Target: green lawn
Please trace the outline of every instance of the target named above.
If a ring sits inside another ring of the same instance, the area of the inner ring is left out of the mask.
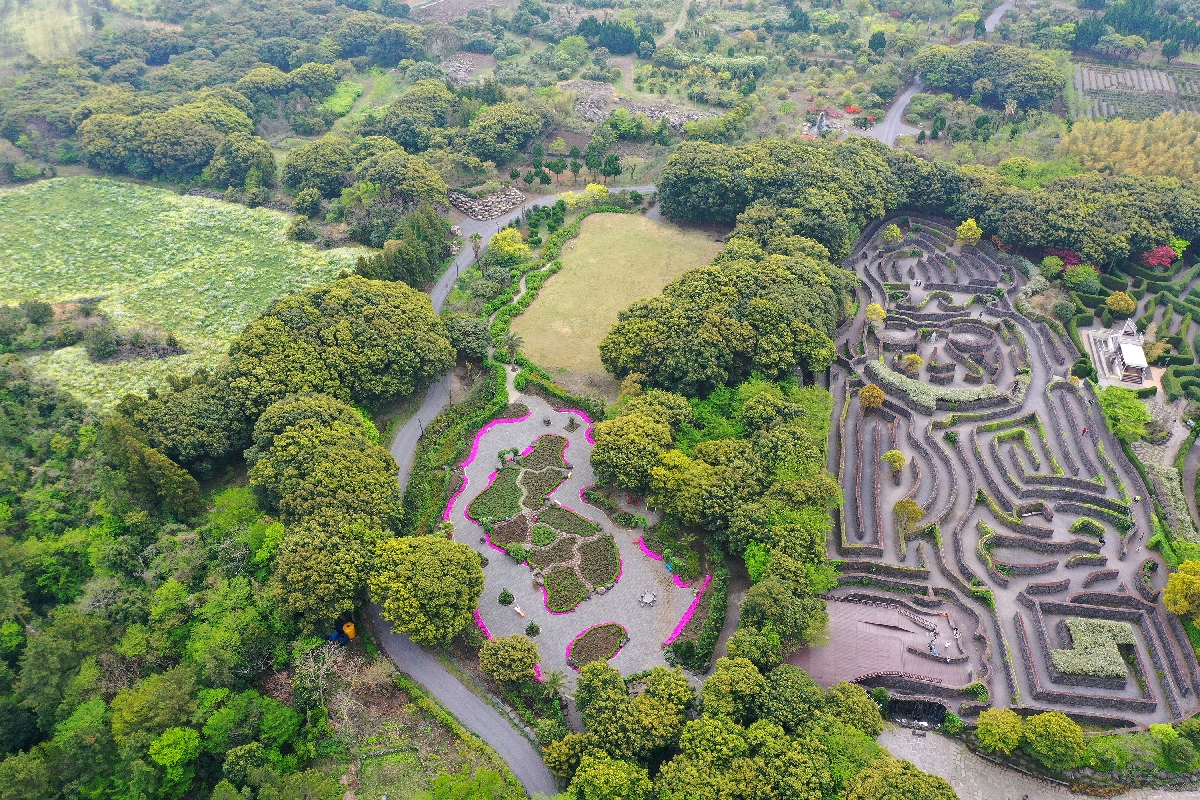
[[[277,296],[331,279],[354,264],[358,251],[350,249],[324,251],[284,238],[288,216],[268,209],[256,209],[134,184],[93,178],[61,178],[0,192],[0,259],[4,264],[4,281],[0,283],[0,304],[35,298],[53,302],[88,297],[103,297],[100,307],[119,328],[138,321],[153,322],[174,333],[189,354],[167,359],[101,365],[90,362],[80,346],[30,356],[40,371],[83,400],[108,405],[127,393],[159,384],[166,373],[217,364],[233,338]]]
[[[548,280],[526,312],[512,321],[512,330],[523,338],[522,351],[534,362],[551,371],[557,381],[569,387],[582,389],[608,377],[599,357],[598,344],[617,320],[618,313],[635,300],[660,294],[662,288],[686,271],[709,263],[722,246],[712,236],[636,215],[616,214],[594,214],[583,221],[579,237],[566,243],[562,253],[563,269]]]

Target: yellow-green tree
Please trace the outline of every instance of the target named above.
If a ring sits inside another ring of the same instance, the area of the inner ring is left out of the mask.
[[[983,231],[974,218],[969,218],[956,228],[957,238],[956,240],[959,245],[974,247],[978,245],[983,235]]]
[[[867,384],[859,390],[859,400],[861,405],[867,409],[878,409],[882,406],[886,396],[881,388],[874,384]]]
[[[1170,575],[1163,596],[1164,605],[1173,613],[1180,615],[1200,615],[1200,561],[1192,560],[1181,563],[1177,572]]]
[[[1007,755],[1012,753],[1020,744],[1023,732],[1023,719],[1009,708],[992,708],[981,712],[978,721],[976,735],[981,745],[990,752],[1001,752]]]
[[[1112,312],[1115,317],[1124,318],[1131,316],[1137,309],[1137,301],[1127,293],[1123,291],[1116,291],[1107,297],[1105,301],[1107,308]]]
[[[896,503],[893,509],[894,516],[901,531],[906,533],[914,530],[919,522],[924,518],[926,511],[914,500],[909,497]]]
[[[876,324],[885,320],[886,316],[886,311],[883,306],[877,303],[869,303],[865,310],[865,317],[867,321]]]
[[[511,267],[522,263],[530,257],[530,249],[517,229],[509,227],[502,230],[491,237],[486,255],[487,260],[495,265],[503,267]]]
[[[480,666],[483,672],[502,684],[517,684],[533,680],[536,676],[535,668],[541,659],[537,644],[528,638],[519,634],[512,634],[487,640],[479,651]]]
[[[376,550],[376,568],[370,580],[371,597],[381,605],[383,618],[394,623],[394,628],[422,644],[434,644],[447,641],[470,624],[484,586],[484,578],[479,555],[468,546],[435,536],[420,536],[386,540]]]
[[[894,449],[888,451],[883,455],[881,460],[889,464],[894,472],[899,472],[904,466],[906,462],[906,458],[901,451]]]
[[[1072,769],[1077,765],[1086,748],[1082,728],[1063,713],[1055,711],[1035,715],[1025,721],[1023,737],[1023,746],[1026,751],[1049,769],[1056,771]]]
[[[885,242],[889,244],[898,244],[903,238],[903,234],[897,224],[893,223],[885,227],[882,232],[882,237]]]

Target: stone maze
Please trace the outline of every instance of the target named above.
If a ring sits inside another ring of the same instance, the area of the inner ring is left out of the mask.
[[[870,227],[845,265],[862,278],[857,316],[838,332],[839,357],[830,374],[836,412],[828,452],[845,497],[829,547],[841,574],[830,598],[831,646],[803,651],[793,659],[819,677],[854,680],[939,704],[968,718],[989,705],[1064,712],[1085,723],[1121,729],[1180,719],[1196,711],[1200,671],[1180,623],[1159,601],[1167,570],[1146,543],[1153,534],[1147,490],[1115,437],[1108,431],[1090,384],[1069,380],[1070,367],[1078,355],[1069,336],[1017,313],[1014,298],[1026,280],[1019,259],[987,247],[959,247],[952,227],[938,220],[911,219],[900,243],[884,244],[878,224]],[[883,389],[883,404],[868,408],[860,397],[868,383]],[[886,307],[882,323],[865,319],[869,302]]]

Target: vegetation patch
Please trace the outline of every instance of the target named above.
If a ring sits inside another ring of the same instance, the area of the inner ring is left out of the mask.
[[[584,221],[578,238],[562,254],[563,269],[543,286],[536,300],[512,324],[512,331],[523,339],[522,351],[534,362],[552,370],[564,370],[604,379],[610,377],[599,359],[599,342],[618,319],[618,314],[632,302],[658,294],[663,287],[687,271],[709,263],[721,246],[703,233],[684,230],[668,223],[625,214],[593,214]]]
[[[559,536],[559,532],[547,525],[539,523],[534,526],[531,532],[531,538],[532,542],[535,546],[544,547],[551,545]]]
[[[558,469],[546,468],[536,472],[524,469],[521,471],[520,484],[525,490],[524,507],[532,511],[541,508],[546,502],[547,496],[557,488],[565,479],[566,473]]]
[[[503,548],[511,544],[525,542],[529,536],[530,528],[530,521],[526,515],[520,515],[511,519],[496,523],[492,528],[489,534],[490,541],[495,545]]]
[[[570,611],[581,601],[587,591],[587,587],[574,568],[560,565],[545,575],[546,606],[550,611],[560,613]]]
[[[528,562],[533,568],[542,569],[558,564],[566,564],[574,561],[576,553],[575,548],[578,540],[572,536],[564,536],[548,548],[540,549],[535,549],[528,554]]]
[[[53,303],[84,298],[101,298],[98,308],[120,330],[140,324],[169,332],[187,354],[169,358],[124,360],[117,363],[96,363],[80,344],[29,356],[36,369],[82,400],[108,406],[129,392],[143,393],[162,384],[165,374],[215,366],[224,356],[231,340],[277,297],[331,279],[354,264],[355,252],[347,249],[326,251],[284,239],[288,216],[272,210],[244,206],[127,183],[92,178],[62,178],[0,192],[0,254],[6,280],[0,285],[0,304],[36,299]]]
[[[537,441],[532,452],[521,459],[521,463],[524,468],[532,470],[539,470],[545,467],[552,467],[565,468],[569,467],[563,454],[569,443],[568,438],[554,434],[542,434]]]
[[[1051,659],[1055,669],[1066,674],[1106,678],[1118,678],[1127,675],[1127,666],[1120,650],[1120,646],[1134,646],[1136,642],[1131,626],[1125,622],[1079,618],[1069,618],[1064,622],[1070,632],[1073,648],[1068,650],[1051,650]]]
[[[599,530],[599,526],[576,513],[560,506],[552,506],[538,513],[538,521],[549,525],[561,531],[584,537],[590,536]]]
[[[521,490],[518,484],[520,469],[509,467],[499,471],[491,485],[472,500],[468,507],[467,514],[473,519],[479,521],[506,520],[520,513]]]
[[[580,545],[578,549],[581,557],[580,571],[584,579],[594,587],[612,584],[618,576],[621,568],[620,557],[612,536],[604,536]]]
[[[618,623],[604,623],[587,629],[573,640],[567,651],[567,664],[577,669],[586,664],[599,661],[605,661],[613,657],[625,643],[628,637],[626,629]]]

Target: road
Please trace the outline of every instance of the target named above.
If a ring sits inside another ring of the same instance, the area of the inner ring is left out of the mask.
[[[392,632],[390,624],[380,619],[378,606],[373,605],[368,609],[369,620],[388,655],[401,671],[409,675],[445,707],[467,728],[476,734],[503,758],[530,796],[540,793],[549,796],[557,792],[554,780],[534,747],[506,718],[463,685],[433,654],[413,642],[405,635]],[[444,377],[429,387],[419,409],[397,432],[390,448],[399,468],[398,481],[402,490],[407,486],[417,446],[425,426],[450,403],[449,376]],[[429,292],[433,308],[440,312],[460,272],[474,263],[474,251],[468,244]],[[536,198],[496,219],[487,221],[466,220],[460,225],[464,239],[477,232],[487,240],[531,205],[552,203],[556,196]],[[647,193],[655,191],[655,185],[645,185],[627,188]]]
[[[913,97],[924,88],[919,78],[914,77],[913,81],[895,100],[886,115],[884,122],[867,131],[863,135],[880,141],[892,148],[898,136],[918,133],[920,129],[904,123],[905,110]],[[1016,0],[1007,0],[990,13],[984,22],[986,31],[992,32],[1007,11],[1014,6]],[[974,37],[973,33],[965,37],[960,44],[973,41]]]
[[[503,758],[528,794],[555,795],[558,790],[551,775],[544,765],[538,752],[498,711],[463,685],[435,656],[403,635],[392,633],[390,624],[380,618],[378,606],[373,604],[368,608],[368,618],[384,649],[400,670],[410,675],[466,727],[478,735]]]

